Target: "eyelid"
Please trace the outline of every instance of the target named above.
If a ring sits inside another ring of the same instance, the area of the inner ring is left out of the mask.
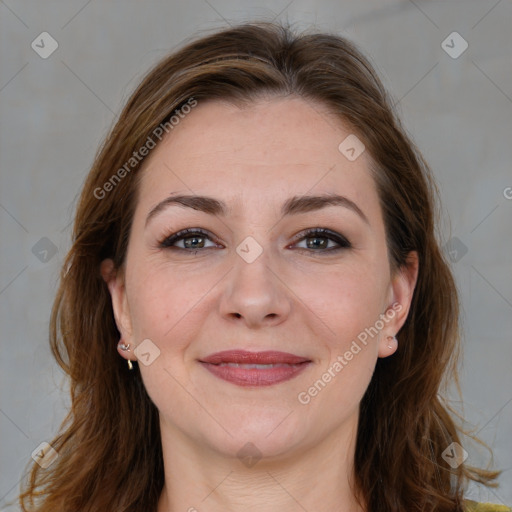
[[[213,242],[219,243],[218,239],[212,235],[209,231],[205,230],[202,228],[186,228],[165,236],[159,240],[158,245],[159,248],[176,248],[170,244],[185,239],[189,235],[200,234],[209,239]],[[177,248],[186,251],[188,251],[187,249]],[[204,250],[204,248],[199,250]],[[211,247],[207,247],[207,249]]]
[[[351,244],[347,238],[341,234],[326,228],[317,227],[319,228],[308,228],[302,231],[293,237],[293,241],[300,241],[306,238],[311,238],[315,236],[328,238],[333,240],[340,244],[340,245],[349,247]]]

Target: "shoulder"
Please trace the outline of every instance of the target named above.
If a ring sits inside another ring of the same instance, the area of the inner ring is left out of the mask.
[[[511,508],[504,505],[493,504],[489,503],[480,503],[470,500],[464,500],[465,504],[465,511],[468,512],[512,512]]]

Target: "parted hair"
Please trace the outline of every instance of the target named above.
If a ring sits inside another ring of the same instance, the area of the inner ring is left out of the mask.
[[[120,336],[115,324],[109,291],[99,271],[103,259],[112,258],[117,269],[124,265],[143,159],[131,168],[100,198],[98,192],[159,127],[190,101],[220,100],[243,106],[261,97],[295,96],[323,106],[362,140],[371,159],[371,174],[376,183],[385,226],[390,267],[393,273],[409,264],[408,254],[415,250],[419,257],[419,272],[408,316],[397,336],[400,348],[392,357],[378,359],[373,377],[361,402],[355,456],[355,495],[363,498],[370,512],[462,512],[465,488],[471,480],[493,487],[500,472],[460,464],[454,469],[443,460],[442,453],[452,442],[462,443],[464,432],[457,422],[462,419],[443,397],[450,382],[458,384],[457,370],[460,353],[459,300],[452,272],[440,246],[437,225],[440,218],[437,188],[431,171],[401,124],[392,101],[368,59],[348,40],[336,34],[303,32],[299,34],[279,23],[252,22],[216,31],[188,41],[152,68],[134,91],[96,155],[78,201],[70,249],[64,261],[50,322],[50,345],[57,362],[70,379],[71,408],[51,444],[59,456],[46,470],[33,462],[18,498],[23,512],[155,512],[164,481],[164,473],[158,411],[145,390],[137,364],[131,372],[115,349]]]

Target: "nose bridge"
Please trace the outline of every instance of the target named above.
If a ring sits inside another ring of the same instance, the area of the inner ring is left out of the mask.
[[[234,261],[234,282],[238,284],[242,287],[247,286],[251,288],[254,292],[261,291],[265,289],[269,290],[276,284],[271,282],[273,277],[275,280],[275,272],[272,271],[272,259],[270,256],[271,250],[267,241],[263,242],[265,246],[261,245],[254,237],[249,236],[237,246]]]
[[[237,247],[234,255],[232,271],[228,273],[226,285],[223,294],[221,304],[221,313],[225,316],[243,318],[248,323],[254,326],[261,322],[267,322],[271,319],[278,321],[286,316],[290,309],[290,298],[286,292],[286,288],[278,277],[275,269],[278,263],[271,258],[272,251],[267,243],[268,237],[265,242],[265,247],[250,235],[244,239]],[[258,238],[262,239],[264,233]]]

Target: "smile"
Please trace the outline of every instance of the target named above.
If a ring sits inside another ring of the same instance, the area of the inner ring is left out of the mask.
[[[313,363],[310,361],[292,364],[281,363],[275,364],[254,364],[222,363],[216,364],[201,362],[202,365],[212,374],[218,378],[236,385],[244,387],[253,387],[268,386],[287,381],[297,376]]]

